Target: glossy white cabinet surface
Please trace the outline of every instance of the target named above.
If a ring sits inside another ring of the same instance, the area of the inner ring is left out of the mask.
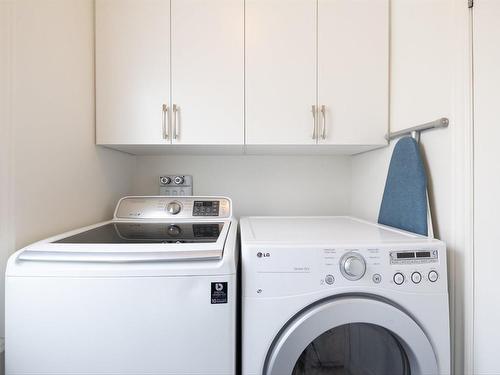
[[[95,7],[96,48],[96,106],[97,144],[164,144],[170,142],[164,138],[162,105],[169,103],[170,85],[170,0],[96,0]]]
[[[319,125],[319,144],[367,145],[386,144],[384,137],[388,130],[389,82],[389,0],[318,0],[318,104],[320,111],[324,104],[324,117],[320,112]]]
[[[245,20],[246,92],[246,143],[251,145],[274,144],[313,144],[317,142],[313,137],[313,115],[310,107],[316,104],[316,15],[317,3],[313,0],[246,0]]]
[[[172,139],[172,144],[207,144],[211,145],[244,143],[244,0],[172,0],[172,43],[171,48],[172,60],[172,109],[174,104],[178,107],[177,116],[172,111],[172,134],[176,125],[178,136]]]

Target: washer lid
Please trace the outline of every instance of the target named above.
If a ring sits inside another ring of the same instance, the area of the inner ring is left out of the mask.
[[[179,243],[216,243],[223,229],[223,222],[173,223],[159,223],[151,222],[147,223],[129,222],[113,222],[82,232],[62,238],[52,243],[83,244],[156,244]]]
[[[331,217],[250,217],[242,218],[240,222],[243,243],[255,242],[276,243],[314,243],[325,242],[331,244],[384,244],[426,242],[440,242],[430,238],[381,225],[372,223],[351,217],[339,216]]]
[[[218,260],[222,259],[225,242],[229,231],[231,221],[211,222],[175,223],[153,222],[125,222],[111,221],[84,228],[42,241],[29,246],[19,253],[17,260],[22,261],[67,262],[98,262],[113,263],[136,262],[150,262],[212,260]]]

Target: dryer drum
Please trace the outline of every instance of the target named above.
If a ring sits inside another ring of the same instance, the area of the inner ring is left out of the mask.
[[[363,323],[352,323],[336,327],[325,332],[312,341],[301,354],[294,367],[291,375],[314,375],[377,374],[384,375],[389,374],[406,375],[410,374],[408,358],[402,346],[394,335],[389,330],[373,324]]]
[[[284,374],[301,375],[380,375],[435,374],[439,373],[435,353],[427,336],[420,326],[404,311],[387,301],[366,295],[352,295],[325,300],[313,305],[299,313],[283,328],[274,341],[269,351],[264,369],[265,375],[280,375]]]

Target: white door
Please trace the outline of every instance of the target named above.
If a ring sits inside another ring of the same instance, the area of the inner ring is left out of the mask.
[[[244,144],[244,0],[172,0],[172,43],[171,47],[172,59],[172,123],[173,143],[188,144]]]
[[[97,0],[95,6],[96,26],[96,120],[98,144],[161,144],[170,143],[167,134],[167,119],[162,107],[169,104],[170,82],[170,0]]]
[[[389,49],[389,0],[318,0],[318,74],[319,142],[325,144],[373,145],[386,143],[384,137],[388,129]]]
[[[246,87],[246,143],[250,145],[255,144],[313,144],[317,141],[313,136],[313,119],[312,106],[316,104],[316,16],[317,2],[313,0],[247,0],[245,5]]]
[[[444,369],[439,369],[433,348],[425,333],[410,316],[390,304],[369,298],[353,297],[346,297],[323,302],[306,309],[287,324],[273,342],[268,354],[263,373],[267,375],[275,375],[290,374],[295,375],[318,374],[386,374],[417,375],[445,373]]]

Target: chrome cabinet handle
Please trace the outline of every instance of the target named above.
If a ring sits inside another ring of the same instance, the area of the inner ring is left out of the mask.
[[[312,140],[316,139],[316,106],[314,105],[312,105],[312,109],[313,123]]]
[[[326,109],[325,105],[323,105],[321,106],[322,120],[322,133],[321,137],[324,141],[326,138]]]
[[[173,127],[172,136],[175,141],[178,137],[177,120],[178,122],[177,115],[179,108],[176,104],[173,104],[172,109],[173,123]]]
[[[166,104],[163,104],[162,109],[162,125],[163,139],[168,139],[169,137],[169,130],[167,125],[167,121],[168,107]]]

